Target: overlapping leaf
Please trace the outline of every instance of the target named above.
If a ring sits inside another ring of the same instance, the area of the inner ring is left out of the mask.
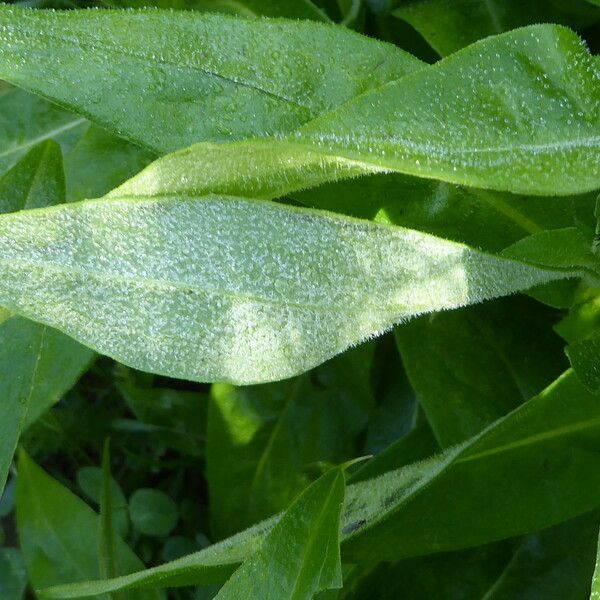
[[[442,61],[361,96],[312,121],[284,139],[264,139],[221,144],[204,143],[160,159],[119,190],[117,194],[177,194],[196,195],[208,192],[270,198],[337,179],[390,170],[472,186],[527,194],[554,195],[585,192],[600,187],[600,85],[598,64],[575,34],[566,29],[550,25],[525,28],[478,42]]]
[[[29,11],[0,6],[0,77],[69,107],[117,133],[160,153],[176,150],[202,140],[228,140],[289,131],[361,93],[420,68],[422,63],[408,54],[388,44],[369,39],[339,28],[305,21],[254,20],[188,12],[144,11],[69,11],[63,12]]]
[[[136,368],[194,380],[249,383],[283,378],[300,373],[415,314],[471,304],[550,281],[584,275],[596,279],[596,260],[576,232],[564,230],[511,251],[513,258],[498,257],[416,231],[267,202],[212,196],[199,199],[116,199],[82,202],[60,207],[17,213],[0,217],[0,304],[57,328],[89,346]],[[571,245],[572,256],[551,255],[557,240]],[[520,251],[527,262],[520,262]]]
[[[465,443],[436,458],[385,474],[377,478],[348,486],[343,517],[342,555],[348,561],[390,561],[413,556],[473,546],[547,527],[593,509],[600,501],[600,473],[598,454],[600,423],[600,405],[597,395],[590,394],[570,371],[542,393]],[[61,587],[46,592],[49,597],[69,598],[143,586],[172,586],[209,583],[226,577],[234,565],[259,547],[261,538],[277,522],[275,517],[203,551],[153,569],[108,581]]]

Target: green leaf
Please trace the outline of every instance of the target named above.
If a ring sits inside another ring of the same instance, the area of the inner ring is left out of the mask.
[[[94,503],[95,505],[100,506],[103,492],[104,480],[103,470],[97,467],[82,467],[77,472],[77,482],[79,487],[87,499]],[[111,479],[111,505],[112,519],[118,533],[123,537],[129,532],[128,503],[120,486],[116,480]]]
[[[361,566],[345,581],[340,600],[362,600],[367,597],[382,600],[420,600],[424,598],[460,598],[492,600],[507,600],[536,598],[568,598],[572,600],[589,600],[589,584],[595,552],[593,535],[598,519],[596,514],[588,514],[578,518],[524,538],[451,553],[441,553],[373,566]]]
[[[387,560],[477,545],[549,526],[590,510],[600,502],[596,445],[600,428],[600,402],[581,385],[570,370],[543,392],[465,443],[450,450],[438,458],[349,487],[348,499],[343,522],[365,520],[367,525],[349,536],[344,543],[344,556],[351,561],[370,559]]]
[[[2,398],[0,405],[0,494],[4,487],[8,470],[22,429],[32,422],[47,408],[59,399],[74,383],[91,362],[94,353],[58,331],[20,317],[7,315],[8,319],[0,323],[0,394]],[[17,211],[22,209],[54,204],[64,199],[64,178],[60,148],[55,142],[47,141],[34,147],[11,169],[0,180],[0,212]]]
[[[118,195],[202,195],[208,192],[270,199],[329,181],[370,173],[396,171],[476,187],[534,195],[560,195],[586,192],[600,187],[598,160],[600,153],[600,86],[598,63],[575,34],[560,26],[537,25],[482,40],[439,62],[362,95],[331,112],[314,119],[285,138],[238,141],[227,144],[201,143],[158,160],[114,193]]]
[[[67,185],[67,201],[75,201],[87,198],[102,196],[137,173],[151,162],[155,155],[112,134],[94,125],[90,125],[78,142],[65,156],[65,169]]]
[[[110,465],[110,442],[107,437],[104,444],[102,458],[102,479],[100,503],[99,536],[98,552],[99,558],[99,571],[101,577],[107,579],[117,576],[117,546],[115,536],[115,525],[113,520],[112,485],[112,481]]]
[[[50,206],[63,202],[65,197],[65,182],[61,149],[55,141],[46,141],[35,146],[14,166],[4,174],[0,180],[0,213],[7,213],[22,210]]]
[[[462,442],[506,414],[550,384],[566,367],[562,345],[551,327],[555,312],[525,298],[500,300],[480,306],[420,317],[397,327],[395,333],[405,367],[423,408],[440,444],[445,447]]]
[[[56,12],[21,10],[0,6],[0,78],[40,94],[74,110],[125,137],[159,153],[172,151],[202,140],[222,140],[293,131],[296,127],[364,92],[421,67],[423,63],[394,47],[341,29],[305,21],[292,22],[246,19],[216,15],[152,10],[132,11],[72,11]]]
[[[157,489],[138,489],[132,495],[129,502],[129,512],[133,527],[139,532],[146,535],[155,536],[167,536],[175,527],[179,518],[178,508],[174,501],[167,495],[163,492]]]
[[[593,571],[596,546],[596,533],[599,513],[595,512],[543,531],[538,534],[525,537],[502,573],[483,597],[487,600],[512,600],[516,598],[568,598],[574,600],[589,600],[589,581]]]
[[[289,194],[292,200],[308,207],[328,210],[362,218],[369,218],[392,223],[496,252],[528,235],[547,229],[577,227],[591,236],[595,228],[593,210],[597,193],[591,193],[565,197],[526,196],[454,185],[443,182],[397,174],[380,174],[324,184],[319,187]]]
[[[17,488],[17,523],[23,556],[31,584],[37,588],[55,585],[69,581],[78,581],[99,577],[97,534],[99,530],[99,516],[82,501],[41,469],[22,451],[19,458]],[[116,539],[116,554],[120,572],[131,572],[144,566],[121,539]],[[147,590],[132,593],[129,598],[141,600],[157,600],[162,597],[157,591]]]
[[[566,3],[563,9],[558,2],[540,2],[536,0],[410,0],[401,4],[393,11],[394,15],[407,21],[425,38],[440,55],[446,56],[477,40],[526,25],[543,22],[562,23],[569,25],[579,25],[592,24],[599,19],[600,13],[579,0]]]
[[[600,470],[598,462],[598,444],[600,429],[600,401],[582,386],[569,370],[546,390],[465,443],[435,458],[348,486],[342,520],[343,526],[342,554],[346,561],[392,561],[413,556],[470,547],[544,528],[571,518],[597,507],[600,500]],[[168,586],[213,583],[237,562],[254,552],[265,534],[278,520],[273,518],[205,550],[155,568],[110,581],[59,587],[47,593],[50,597],[67,598],[140,586]]]
[[[309,0],[173,0],[169,1],[161,0],[108,0],[106,4],[119,8],[128,7],[141,8],[152,6],[167,8],[182,8],[205,12],[214,12],[251,17],[263,16],[274,17],[282,17],[298,19],[309,19],[317,21],[329,21],[325,13],[316,6]]]
[[[310,600],[317,591],[343,587],[339,546],[340,516],[344,500],[344,476],[342,467],[331,470],[310,486],[288,509],[263,542],[259,551],[247,559],[217,595],[217,599],[260,598],[267,600]]]
[[[207,477],[210,497],[212,530],[217,538],[225,537],[286,508],[290,503],[319,473],[319,465],[340,463],[355,456],[356,438],[362,431],[374,402],[370,384],[373,344],[367,344],[350,351],[318,367],[309,375],[278,383],[238,388],[224,384],[216,384],[212,387],[207,434]]]
[[[194,200],[162,199],[136,200],[111,198],[0,216],[0,305],[58,328],[87,345],[135,368],[193,380],[249,383],[279,379],[301,373],[409,316],[478,302],[550,281],[586,274],[596,278],[595,263],[586,256],[569,268],[561,256],[548,255],[548,264],[554,257],[560,265],[535,266],[488,254],[415,231],[266,202],[212,196]],[[511,250],[515,259],[538,260],[535,241]],[[552,235],[541,240],[538,253],[552,247]],[[560,230],[558,241],[567,240],[569,231]],[[582,241],[576,236],[573,252]]]
[[[20,551],[14,548],[0,548],[0,595],[3,600],[21,600],[24,596],[27,583],[27,576]]]
[[[11,89],[0,94],[0,174],[12,166],[35,145],[52,138],[59,142],[65,151],[72,146],[82,133],[87,125],[85,119],[61,109],[41,98],[19,89]]]

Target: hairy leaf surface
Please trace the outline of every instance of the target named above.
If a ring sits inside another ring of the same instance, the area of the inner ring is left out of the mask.
[[[563,256],[552,256],[553,236],[511,250],[513,258],[498,257],[416,231],[267,202],[210,196],[202,199],[116,199],[82,202],[56,208],[17,213],[0,217],[0,304],[63,331],[89,346],[136,368],[193,380],[249,383],[279,379],[300,373],[415,314],[461,306],[526,289],[545,282],[587,274],[595,276],[596,261],[585,254],[585,240],[569,239],[570,230],[561,230],[559,241],[572,243],[573,258],[566,264]],[[526,261],[541,263],[537,267],[521,262],[521,250]]]
[[[0,7],[0,77],[68,107],[125,137],[161,154],[204,140],[222,141],[289,131],[365,91],[421,68],[423,63],[399,49],[340,28],[305,21],[259,20],[206,14],[152,10],[128,11],[84,11],[46,12]]]
[[[525,28],[482,40],[433,65],[367,93],[310,122],[286,138],[243,141],[226,144],[202,143],[160,159],[127,183],[116,193],[145,195],[218,193],[265,198],[272,198],[329,181],[368,173],[395,171],[476,187],[538,195],[556,195],[586,192],[600,187],[600,84],[598,63],[575,34],[558,26],[542,25]]]

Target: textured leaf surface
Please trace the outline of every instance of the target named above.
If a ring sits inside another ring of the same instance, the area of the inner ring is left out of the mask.
[[[69,107],[117,133],[162,154],[202,140],[223,140],[291,131],[303,123],[361,93],[422,67],[421,61],[390,45],[369,39],[340,28],[304,21],[294,22],[246,19],[189,12],[143,11],[69,11],[61,12],[29,11],[0,6],[0,77]]]
[[[263,542],[259,551],[247,559],[221,590],[216,598],[222,600],[245,598],[263,598],[267,600],[309,600],[319,591],[342,587],[342,576],[339,543],[340,529],[340,516],[344,500],[344,475],[341,467],[330,470],[303,492],[287,510]]]
[[[176,194],[196,195],[211,192],[265,198],[272,198],[329,181],[374,172],[395,171],[477,187],[539,195],[557,195],[589,191],[600,187],[600,93],[599,64],[575,34],[559,26],[543,25],[521,29],[480,41],[433,65],[367,93],[310,122],[283,140],[266,139],[222,144],[202,143],[161,159],[126,184],[118,193],[147,195]]]
[[[387,473],[377,478],[348,486],[342,519],[343,529],[342,551],[346,560],[389,561],[425,554],[474,546],[540,529],[566,520],[596,507],[600,499],[600,471],[598,463],[598,443],[600,428],[600,402],[581,385],[572,371],[568,372],[539,395],[468,441],[435,458]],[[50,597],[73,598],[85,594],[145,586],[170,586],[212,582],[255,549],[277,519],[272,519],[200,552],[156,568],[104,583],[100,582],[56,588]],[[450,495],[457,502],[448,503]],[[463,527],[468,518],[469,528]]]
[[[534,242],[527,245],[527,260],[543,260],[539,267],[491,255],[416,231],[265,202],[212,196],[201,199],[117,200],[88,201],[55,208],[17,213],[0,217],[0,304],[61,330],[89,346],[136,368],[194,380],[249,383],[285,378],[308,369],[411,315],[474,303],[554,280],[577,276],[595,268],[593,257],[579,264],[564,264],[560,255],[556,269],[544,248],[553,244],[550,236],[539,249]]]
[[[17,522],[21,546],[30,581],[34,587],[44,587],[65,582],[99,577],[98,542],[99,516],[75,495],[47,474],[22,451],[19,459],[17,491]],[[143,567],[141,562],[121,539],[116,539],[116,558],[121,572],[129,572]],[[162,594],[155,590],[135,591],[130,597],[137,600],[161,600]]]

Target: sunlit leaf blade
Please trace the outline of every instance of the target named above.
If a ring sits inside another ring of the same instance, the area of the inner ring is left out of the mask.
[[[538,250],[546,262],[537,267],[520,262],[519,249],[513,250],[513,258],[498,257],[412,230],[260,201],[211,196],[200,199],[106,199],[0,216],[0,305],[57,328],[93,348],[135,368],[193,380],[250,383],[280,379],[298,374],[412,315],[474,303],[551,281],[586,274],[595,277],[595,262],[574,264],[553,266],[545,245],[552,246],[552,236]],[[537,260],[534,243],[527,245],[527,260]]]
[[[260,598],[267,600],[310,600],[318,591],[342,587],[342,577],[339,544],[340,528],[340,516],[344,499],[344,476],[342,468],[337,467],[331,470],[305,490],[284,514],[263,542],[259,551],[247,559],[217,595],[217,599]]]
[[[142,195],[219,193],[255,197],[272,198],[329,181],[374,172],[395,171],[477,187],[537,195],[556,195],[585,192],[600,187],[600,84],[598,63],[574,33],[558,26],[542,25],[524,28],[480,41],[433,65],[367,93],[333,111],[310,122],[286,138],[234,142],[230,144],[202,143],[161,159],[124,185],[117,194]]]
[[[0,493],[4,486],[6,477],[21,430],[67,391],[91,361],[93,353],[70,338],[53,329],[17,316],[7,315],[7,319],[0,323],[0,433]],[[34,147],[12,168],[0,180],[0,214],[28,208],[52,205],[63,201],[65,190],[61,151],[55,142],[47,141]]]
[[[82,133],[87,125],[86,119],[68,112],[54,105],[39,97],[19,89],[13,89],[0,93],[0,173],[12,166],[35,145],[48,139],[54,139],[60,142],[64,150],[69,149]]]
[[[99,574],[97,544],[99,525],[99,516],[81,500],[61,484],[48,475],[22,451],[19,456],[17,491],[17,522],[21,548],[31,584],[36,587],[44,587],[70,581],[97,578]],[[115,539],[119,566],[127,572],[142,568],[142,563],[121,539]],[[164,597],[157,590],[134,591],[130,597],[139,600],[160,600]]]
[[[304,21],[257,20],[206,14],[152,10],[132,11],[77,11],[53,12],[20,10],[3,6],[0,10],[0,77],[73,109],[126,138],[163,154],[202,140],[227,140],[289,131],[363,92],[422,67],[421,62],[395,47],[332,26]]]
[[[600,500],[600,472],[598,454],[600,427],[600,398],[588,392],[570,370],[542,393],[465,443],[437,457],[348,486],[342,520],[342,555],[348,561],[391,561],[419,555],[474,546],[544,528],[569,519],[597,507]],[[277,516],[208,549],[161,566],[106,582],[92,582],[47,590],[48,597],[68,598],[142,586],[163,587],[210,583],[225,575],[232,566],[255,551],[264,535],[277,521]],[[470,527],[463,526],[467,518]]]

